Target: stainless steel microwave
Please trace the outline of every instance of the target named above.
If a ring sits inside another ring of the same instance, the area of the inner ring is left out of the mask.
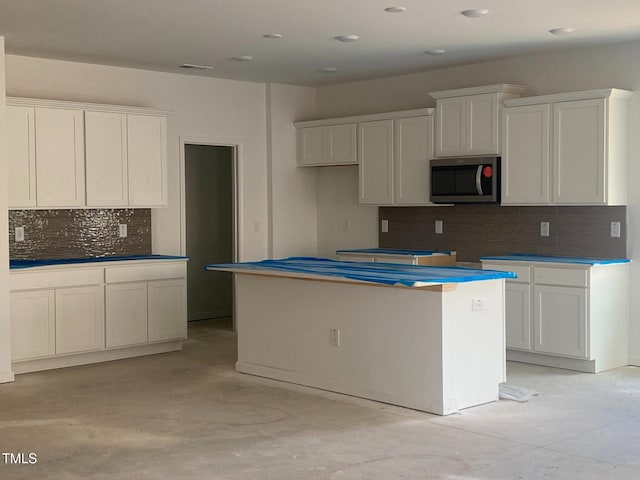
[[[430,202],[435,203],[500,203],[500,157],[467,157],[462,158],[435,159],[430,161]]]

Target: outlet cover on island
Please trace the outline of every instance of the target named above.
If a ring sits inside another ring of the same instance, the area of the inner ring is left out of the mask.
[[[119,237],[122,238],[126,238],[128,234],[127,231],[127,224],[119,224]]]

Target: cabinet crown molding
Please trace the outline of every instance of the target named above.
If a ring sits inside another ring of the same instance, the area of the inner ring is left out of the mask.
[[[22,97],[12,97],[6,96],[6,105],[19,106],[46,107],[75,109],[106,112],[123,113],[145,115],[167,115],[173,112],[162,110],[153,109],[142,107],[128,106],[79,102],[60,100],[42,99]]]
[[[496,84],[490,85],[455,89],[430,92],[428,93],[432,98],[437,99],[464,96],[497,93],[501,93],[522,94],[527,87],[523,85],[511,84]]]
[[[560,93],[509,99],[503,100],[503,104],[508,107],[560,102],[567,101],[586,100],[600,98],[607,98],[625,100],[630,98],[634,92],[615,88],[609,88],[605,89],[601,89]]]
[[[348,123],[353,123],[383,120],[433,115],[436,109],[432,108],[421,108],[423,109],[418,109],[371,114],[343,117],[323,119],[300,121],[294,122],[294,126],[297,128],[301,128],[322,126],[343,124]]]

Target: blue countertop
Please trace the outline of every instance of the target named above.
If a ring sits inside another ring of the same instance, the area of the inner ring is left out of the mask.
[[[592,258],[578,257],[556,256],[521,254],[510,254],[512,255],[480,257],[480,261],[515,261],[538,262],[559,263],[578,264],[595,266],[596,265],[602,265],[626,263],[631,261],[627,259],[612,259]]]
[[[376,248],[368,248],[364,249],[351,249],[337,250],[336,254],[369,254],[399,255],[410,256],[430,256],[436,254],[447,255],[451,255],[452,251],[440,251],[424,250],[402,249]]]
[[[236,272],[265,271],[319,276],[324,277],[342,278],[379,284],[390,285],[401,285],[411,287],[418,287],[432,284],[457,283],[508,278],[516,278],[515,273],[454,267],[437,267],[382,263],[356,262],[345,262],[322,258],[306,257],[294,257],[286,259],[226,264],[213,264],[204,266],[205,270],[228,270]]]
[[[156,254],[150,255],[111,256],[99,257],[72,258],[62,259],[24,259],[10,260],[10,269],[21,269],[35,267],[56,265],[77,264],[103,262],[121,261],[142,260],[188,260],[188,257]]]

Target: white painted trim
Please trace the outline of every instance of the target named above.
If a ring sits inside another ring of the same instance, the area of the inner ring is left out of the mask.
[[[234,151],[232,163],[232,170],[233,184],[232,188],[233,202],[233,217],[234,221],[233,230],[233,254],[234,262],[238,262],[243,257],[242,212],[242,177],[241,173],[242,155],[242,142],[238,139],[214,137],[207,137],[187,136],[179,135],[180,149],[180,231],[180,251],[182,256],[186,255],[186,203],[185,180],[185,145],[197,145],[220,146],[232,147]]]
[[[8,372],[0,372],[0,384],[3,383],[7,383],[15,381],[14,372],[10,371],[6,371]]]
[[[596,364],[596,360],[585,360],[561,357],[547,354],[538,354],[534,352],[529,352],[507,349],[506,356],[507,361],[511,361],[565,369],[590,373],[596,373],[597,368]]]
[[[16,374],[55,369],[67,367],[122,359],[182,350],[182,340],[174,341],[109,350],[105,350],[80,354],[57,356],[18,362],[12,364],[13,369]]]
[[[629,365],[636,366],[640,366],[640,356],[629,356]]]
[[[6,100],[7,105],[22,106],[31,106],[88,110],[97,111],[135,114],[142,115],[167,115],[173,112],[168,111],[153,109],[142,107],[90,103],[59,100],[41,99],[18,97],[7,97]]]
[[[503,100],[503,104],[508,107],[559,102],[605,98],[628,99],[633,95],[633,91],[622,90],[620,89],[611,88],[607,89],[602,89],[562,93],[545,95],[526,97],[507,99]]]
[[[433,115],[435,112],[435,108],[423,108],[410,110],[371,114],[335,118],[300,121],[294,122],[294,127],[299,128],[332,125],[370,121],[389,120],[400,118],[404,118]]]
[[[490,85],[466,88],[453,89],[433,92],[428,93],[432,98],[437,99],[463,96],[496,93],[508,93],[520,95],[525,91],[526,86],[513,84],[493,84],[495,85]]]

